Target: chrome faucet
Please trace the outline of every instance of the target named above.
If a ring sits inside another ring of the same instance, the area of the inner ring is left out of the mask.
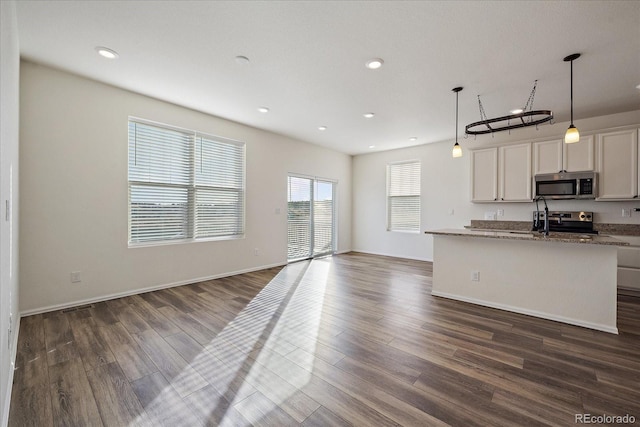
[[[543,196],[538,196],[535,200],[536,206],[536,210],[534,222],[534,229],[540,232],[540,225],[539,214],[538,201],[541,200],[544,202],[544,224],[543,231],[545,236],[549,236],[549,211],[546,200]]]
[[[544,235],[547,236],[549,235],[549,211],[545,200],[544,217]]]

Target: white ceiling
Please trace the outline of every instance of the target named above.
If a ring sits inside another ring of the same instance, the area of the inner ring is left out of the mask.
[[[453,139],[455,132],[455,96],[451,88],[465,86],[460,95],[460,136],[466,124],[479,120],[478,94],[489,118],[502,116],[525,104],[535,80],[539,80],[533,109],[551,109],[557,122],[569,120],[569,97],[570,67],[562,58],[577,51],[583,56],[574,62],[574,119],[640,109],[640,13],[640,1],[405,1],[29,1],[18,1],[19,41],[23,57],[163,100],[351,154],[382,150]],[[107,60],[95,54],[95,46],[106,46],[120,53],[118,60]],[[386,62],[380,70],[365,69],[365,61],[378,56]],[[241,54],[251,61],[240,65],[234,58]],[[269,114],[258,113],[258,106],[270,107]],[[375,112],[375,118],[364,119],[364,112]]]

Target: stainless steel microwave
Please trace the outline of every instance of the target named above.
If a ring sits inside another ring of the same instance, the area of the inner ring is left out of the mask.
[[[582,172],[562,172],[550,174],[543,174],[535,175],[534,182],[535,197],[543,197],[549,199],[595,199],[597,196],[597,172],[588,171]]]

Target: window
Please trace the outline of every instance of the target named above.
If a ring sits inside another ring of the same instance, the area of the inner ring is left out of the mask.
[[[128,175],[129,197],[129,244],[243,236],[244,231],[244,183],[245,147],[243,143],[181,129],[129,119],[129,170]]]
[[[387,229],[390,231],[406,231],[419,232],[420,228],[420,161],[408,161],[406,162],[395,163],[387,165]]]

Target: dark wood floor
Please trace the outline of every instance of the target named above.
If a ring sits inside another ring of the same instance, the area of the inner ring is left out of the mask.
[[[640,423],[640,297],[619,295],[619,336],[430,296],[431,263],[351,253],[309,262],[123,298],[76,309],[26,317],[21,320],[9,426],[92,426],[305,425],[421,426],[436,425],[471,426],[574,425],[576,414],[634,415]]]

